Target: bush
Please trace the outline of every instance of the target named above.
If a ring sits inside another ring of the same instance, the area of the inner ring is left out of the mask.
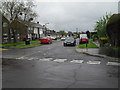
[[[109,46],[109,39],[105,37],[103,37],[99,38],[100,47],[101,46]]]

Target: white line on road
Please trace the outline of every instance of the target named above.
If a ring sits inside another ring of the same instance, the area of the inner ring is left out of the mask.
[[[88,61],[87,64],[100,64],[102,62],[98,61]]]
[[[27,57],[18,57],[20,58],[15,58],[18,59],[25,59]]]
[[[30,58],[27,60],[33,60],[35,58]]]
[[[116,62],[109,62],[105,65],[111,65],[116,66],[120,66],[120,63]]]
[[[54,58],[44,58],[42,59],[38,59],[41,61],[50,61]]]
[[[58,62],[64,62],[68,60],[66,59],[56,59],[53,61]]]
[[[38,52],[36,52],[29,54],[25,55],[21,57],[15,59],[19,59],[31,56],[32,55],[42,51],[38,51]]]
[[[49,61],[60,62],[64,62],[68,60],[66,59],[57,59],[53,60],[53,58],[44,58],[40,59],[35,57],[28,58],[30,57],[20,57],[15,59],[24,60],[22,59],[31,60],[36,60],[45,61]],[[120,66],[120,63],[116,62],[107,62],[106,66],[107,65]],[[69,62],[74,63],[83,63],[85,61],[83,60],[75,60],[75,59]],[[87,64],[101,64],[101,62],[99,61],[88,61]]]
[[[73,60],[69,62],[78,63],[83,63],[84,60]]]

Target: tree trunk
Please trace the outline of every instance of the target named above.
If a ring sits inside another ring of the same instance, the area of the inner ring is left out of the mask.
[[[11,29],[9,27],[8,32],[8,43],[11,43],[11,32],[10,31]]]

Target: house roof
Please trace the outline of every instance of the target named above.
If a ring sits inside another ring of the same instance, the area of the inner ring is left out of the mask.
[[[32,27],[40,28],[44,28],[43,27],[41,24],[32,22],[30,23]]]
[[[4,22],[8,22],[9,24],[9,20],[3,15],[2,16],[2,21]]]

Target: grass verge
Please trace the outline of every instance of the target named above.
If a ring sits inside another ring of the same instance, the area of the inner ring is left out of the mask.
[[[33,47],[41,45],[40,43],[32,43],[29,45],[22,45],[11,47],[14,48],[26,48]]]
[[[91,41],[90,40],[87,46],[87,48],[100,48],[98,46]],[[86,44],[81,44],[76,47],[80,48],[86,48]]]
[[[25,41],[23,41],[16,43],[12,43],[4,44],[0,45],[0,47],[4,47],[11,46],[11,48],[24,48],[33,47],[41,45],[39,42],[39,40],[32,40],[34,41],[30,41],[30,45],[25,45]]]
[[[14,43],[10,43],[4,44],[0,44],[0,48],[1,47],[13,46],[21,44],[24,44],[26,42],[24,41],[20,41],[22,42]],[[38,40],[32,40],[34,41],[30,41],[30,43],[35,43],[40,41]]]
[[[0,47],[12,46],[14,45],[23,44],[25,42],[23,41],[17,43],[13,43],[1,44]]]

